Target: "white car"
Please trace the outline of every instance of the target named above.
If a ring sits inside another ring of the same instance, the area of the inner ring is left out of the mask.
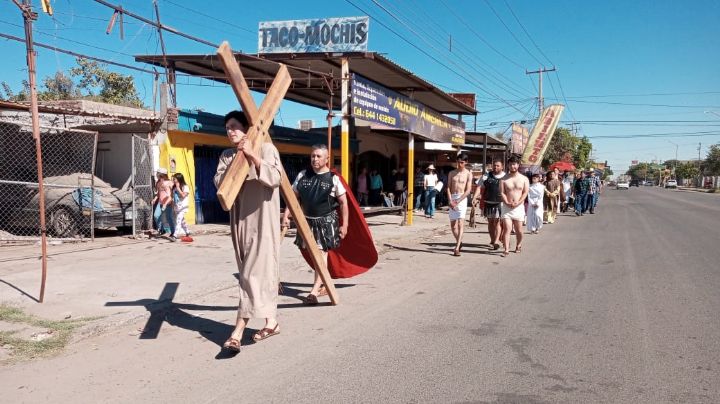
[[[624,189],[629,190],[629,182],[625,180],[621,180],[617,182],[616,189]]]
[[[673,179],[671,179],[667,181],[665,185],[665,188],[677,188],[677,181]]]

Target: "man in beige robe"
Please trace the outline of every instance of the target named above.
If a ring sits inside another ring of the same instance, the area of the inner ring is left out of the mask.
[[[237,148],[223,150],[214,179],[216,187],[222,182],[227,168],[238,153],[243,153],[248,162],[250,168],[248,176],[230,211],[230,220],[231,234],[238,268],[240,295],[236,326],[231,336],[224,344],[224,348],[234,351],[239,351],[241,338],[245,327],[250,318],[265,318],[265,326],[252,337],[256,341],[278,334],[280,330],[277,320],[278,283],[279,279],[280,217],[280,199],[279,190],[282,167],[278,151],[271,143],[263,143],[260,155],[255,155],[245,133],[247,122],[242,112],[232,111],[225,118],[225,124],[228,137]]]

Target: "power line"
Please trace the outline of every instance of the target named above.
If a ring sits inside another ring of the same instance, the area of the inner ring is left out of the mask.
[[[490,9],[497,18],[511,35],[520,46],[536,61],[541,65],[543,64],[535,55],[531,53],[527,47],[522,43],[495,10],[489,2],[488,0],[485,0],[485,3]]]
[[[531,42],[542,56],[548,61],[550,65],[554,65],[554,63],[544,53],[533,39],[519,19],[510,6],[507,1],[503,1],[508,9],[518,24],[526,35],[530,40]]]
[[[665,137],[694,137],[711,136],[720,135],[720,132],[714,131],[700,131],[698,132],[686,132],[656,133],[644,134],[622,135],[606,135],[588,136],[584,136],[590,139],[621,139],[642,138]]]
[[[439,24],[435,21],[433,17],[426,12],[419,4],[410,4],[406,9],[415,16],[417,21],[427,21],[431,23],[427,26],[440,36],[444,34],[448,36],[448,38],[452,38],[452,34],[446,30]],[[513,80],[510,79],[497,69],[490,63],[483,63],[482,59],[471,56],[466,56],[469,58],[474,58],[477,64],[484,64],[490,71],[483,69],[485,71],[501,82],[504,80],[522,93],[526,92],[526,89],[522,87]],[[465,56],[469,52],[472,56],[476,53],[459,41],[457,47],[466,51]],[[421,17],[416,10],[423,14]],[[439,28],[435,30],[434,25]],[[455,46],[455,41],[451,43]],[[453,54],[452,50],[448,52]]]
[[[688,95],[697,95],[716,94],[720,94],[720,91],[704,91],[700,92],[686,92],[664,93],[658,93],[636,94],[620,94],[598,95],[587,95],[583,96],[567,97],[570,99],[595,98],[601,98],[624,97],[636,97],[659,96],[665,96]]]
[[[573,122],[584,123],[716,123],[720,122],[719,120],[580,120]]]
[[[599,101],[574,100],[574,102],[594,104],[618,105],[627,106],[646,106],[653,107],[676,108],[698,108],[702,109],[713,108],[720,108],[720,106],[686,105],[680,105],[658,104],[630,103]]]
[[[481,35],[474,29],[459,15],[454,12],[447,4],[444,0],[440,0],[440,1],[448,11],[449,11],[469,30],[479,39],[487,46],[496,53],[505,59],[512,64],[521,69],[525,69],[521,65],[508,57],[497,49]]]
[[[150,74],[157,75],[157,72],[148,70],[125,64],[111,61],[95,57],[74,52],[70,51],[60,48],[36,42],[33,41],[33,44],[38,47],[49,49],[58,52],[63,53],[77,57],[96,61],[117,66]],[[11,35],[0,33],[0,37],[13,40],[24,43],[26,41],[24,39]]]
[[[574,114],[571,109],[566,97],[565,94],[560,77],[559,78],[559,73],[556,69],[555,71],[555,75],[558,82],[563,100],[567,108],[570,115],[573,119],[577,119],[576,118]]]
[[[500,79],[493,75],[493,73],[481,65],[473,55],[471,50],[469,55],[464,49],[464,47],[460,43],[457,47],[457,54],[451,50],[447,50],[451,57],[455,57],[468,64],[468,67],[474,67],[481,71],[476,71],[478,74],[487,80],[489,84],[493,84],[503,91],[510,93],[514,96],[523,96],[523,89],[519,89],[519,93],[516,88],[511,87]],[[438,38],[443,35],[438,35],[438,36],[430,34],[423,28],[424,24],[419,27],[416,23],[415,26],[427,37],[436,41],[442,47],[448,45]],[[426,16],[424,19],[432,22],[431,16]],[[396,9],[397,13],[402,14],[404,10]],[[424,20],[418,14],[414,14],[420,20]],[[431,27],[433,25],[427,24]],[[443,30],[446,34],[448,32]]]
[[[515,108],[514,106],[497,95],[486,89],[477,83],[472,81],[467,77],[459,73],[425,51],[396,32],[380,21],[377,20],[380,24],[406,42],[439,64],[452,72],[461,78],[482,91],[498,99]],[[400,23],[436,51],[438,50],[434,45],[426,40],[404,22],[376,1],[376,0],[372,0],[373,3],[395,20]],[[471,76],[464,68],[453,61],[451,59],[450,62],[469,76]],[[363,13],[369,14],[350,0],[345,0]],[[518,112],[522,112],[519,109]]]
[[[170,0],[162,0],[165,2],[173,5],[177,7],[185,10],[211,19],[246,32],[254,35],[257,32],[231,22],[226,21],[221,19],[207,14],[195,9],[193,9]]]
[[[116,51],[114,50],[98,46],[67,38],[53,34],[37,29],[34,30],[42,35],[49,36],[54,38],[81,45],[100,50],[109,52],[119,54],[130,57],[133,57],[133,55]],[[23,26],[6,21],[0,20],[0,23],[2,23],[16,27],[23,28]]]

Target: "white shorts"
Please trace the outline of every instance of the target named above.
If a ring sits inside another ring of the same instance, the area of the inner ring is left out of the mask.
[[[512,209],[507,205],[503,203],[502,206],[502,219],[509,219],[517,221],[523,221],[525,218],[525,214],[526,214],[524,205],[522,204]]]
[[[460,220],[465,218],[467,209],[467,198],[466,198],[461,202],[453,209],[449,209],[449,220]],[[451,196],[453,201],[459,200],[462,194],[452,194]]]

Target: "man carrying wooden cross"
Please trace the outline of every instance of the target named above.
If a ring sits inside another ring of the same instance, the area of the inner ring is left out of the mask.
[[[311,168],[301,171],[298,175],[292,187],[299,201],[318,246],[322,252],[323,260],[327,262],[328,251],[339,247],[341,241],[347,234],[349,219],[349,212],[346,191],[338,176],[328,168],[328,152],[327,145],[312,145],[312,151],[310,157]],[[316,270],[313,287],[306,299],[306,303],[310,305],[317,305],[322,284],[322,280]],[[286,209],[283,218],[283,226],[288,227],[290,211]],[[306,248],[304,240],[298,235],[295,244],[302,249]],[[340,224],[337,211],[339,205],[342,217],[342,224]]]
[[[245,184],[237,196],[230,211],[231,235],[235,253],[239,275],[240,299],[235,329],[222,347],[235,352],[240,350],[241,338],[245,327],[250,318],[265,318],[265,326],[252,337],[256,342],[280,333],[277,317],[278,287],[279,280],[280,222],[280,199],[279,188],[281,181],[282,166],[278,151],[272,143],[263,143],[259,153],[254,152],[246,133],[248,125],[245,115],[239,111],[232,111],[225,116],[225,126],[228,138],[235,145],[235,149],[225,149],[221,155],[214,180],[216,187],[222,182],[229,166],[239,153],[244,155],[250,167]]]

